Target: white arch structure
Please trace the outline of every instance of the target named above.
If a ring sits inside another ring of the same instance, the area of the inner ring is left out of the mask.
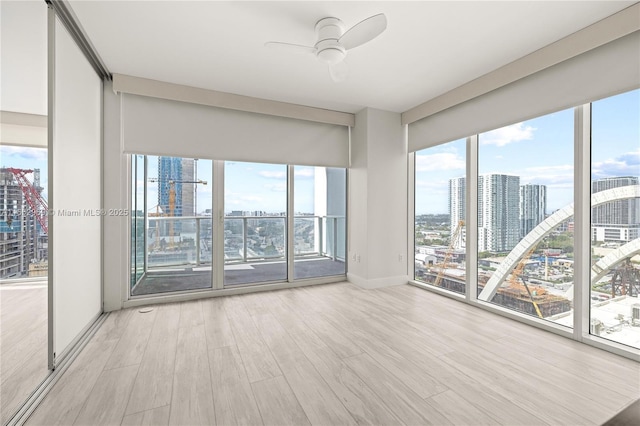
[[[594,284],[604,276],[611,268],[615,266],[623,260],[634,256],[640,252],[640,238],[631,241],[608,254],[599,260],[592,266],[591,283]]]
[[[574,213],[574,204],[572,203],[557,211],[539,224],[519,242],[504,260],[498,267],[487,283],[478,297],[479,300],[489,301],[493,298],[497,291],[508,275],[528,251],[537,244],[556,227],[564,221],[570,218]],[[591,199],[591,208],[596,207],[607,202],[640,197],[640,185],[631,185],[610,189],[592,194]],[[600,267],[605,267],[608,263],[602,263]],[[620,248],[621,249],[632,243],[630,243]]]

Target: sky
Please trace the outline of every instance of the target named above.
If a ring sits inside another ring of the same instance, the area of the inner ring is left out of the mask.
[[[287,165],[282,165],[240,162],[230,162],[225,162],[224,184],[225,188],[224,205],[225,214],[235,210],[246,211],[261,211],[278,214],[287,211],[287,196],[286,192],[287,178]],[[314,167],[294,166],[295,212],[314,213]],[[197,163],[197,180],[207,181],[207,185],[197,184],[197,212],[201,213],[212,208],[213,180],[212,172],[213,164],[211,160],[200,159]],[[147,204],[150,211],[155,211],[157,204],[157,183],[149,183],[148,189]],[[148,177],[157,177],[157,156],[148,156]],[[138,178],[138,183],[143,182],[144,178],[141,173]]]
[[[520,176],[520,184],[541,184],[547,186],[547,214],[573,202],[573,108],[511,125],[479,135],[478,170],[480,174],[496,173]],[[592,112],[592,179],[617,176],[640,176],[640,89],[594,102]],[[448,213],[448,180],[465,176],[465,139],[455,141],[416,152],[416,214],[437,213]]]
[[[573,109],[569,109],[481,134],[480,139],[478,172],[520,175],[522,184],[530,183],[547,185],[547,214],[572,202],[573,196]],[[640,176],[640,89],[594,102],[592,114],[592,175],[594,179],[613,176]],[[286,211],[286,166],[254,163],[227,162],[225,166],[225,213],[234,210],[252,211],[259,210],[273,214]],[[448,179],[465,176],[465,143],[463,139],[416,152],[416,214],[433,213],[448,213]],[[41,185],[45,188],[43,195],[47,199],[47,150],[0,145],[0,166],[29,169],[41,168]],[[314,212],[314,176],[312,167],[295,166],[295,212],[310,213]],[[207,181],[208,185],[197,185],[197,211],[202,212],[212,205],[212,160],[198,160],[198,178]],[[153,210],[157,204],[157,184],[149,183],[148,208]],[[157,176],[157,157],[150,157],[148,177]],[[144,181],[140,173],[138,184]]]

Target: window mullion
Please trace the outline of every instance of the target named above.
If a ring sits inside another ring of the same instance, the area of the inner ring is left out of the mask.
[[[590,232],[591,226],[590,222],[591,202],[591,104],[575,107],[574,114],[574,219],[574,245],[575,249],[574,260],[574,321],[573,338],[580,341],[589,335],[590,297],[590,253],[591,249]]]
[[[295,252],[294,247],[294,223],[295,219],[294,206],[294,165],[287,165],[287,201],[286,224],[286,248],[287,270],[287,282],[294,282],[294,256]]]
[[[466,286],[465,297],[467,301],[476,301],[478,292],[478,242],[477,238],[478,234],[478,135],[474,135],[466,139],[466,192],[465,192],[467,211],[465,213],[465,229],[466,235],[465,239],[466,253]]]

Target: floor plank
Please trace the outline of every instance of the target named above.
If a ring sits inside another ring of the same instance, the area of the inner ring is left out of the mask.
[[[294,333],[292,337],[296,343],[303,351],[312,364],[343,404],[359,425],[388,425],[399,424],[400,420],[384,406],[384,402],[343,362],[341,358],[319,339],[311,334]]]
[[[145,411],[125,416],[122,421],[121,426],[165,426],[169,424],[170,406],[166,405],[167,406],[160,407]]]
[[[278,365],[251,318],[251,316],[244,306],[241,296],[232,296],[223,299],[223,305],[230,322],[232,330],[250,382],[260,381],[265,379],[282,375]]]
[[[223,305],[223,298],[212,298],[202,301],[202,306],[208,350],[228,346],[235,346],[236,343],[230,323]]]
[[[183,327],[179,328],[177,344],[177,350],[174,374],[171,404],[170,425],[211,425],[216,423],[213,402],[213,396],[204,325],[192,327]]]
[[[172,397],[172,390],[178,335],[178,326],[180,315],[180,304],[168,304],[157,307],[156,317],[140,366],[126,410],[126,414],[131,414],[169,405]]]
[[[273,354],[294,393],[312,424],[350,425],[356,423],[337,396],[330,388],[286,331],[271,314],[253,317],[261,332],[267,345]]]
[[[134,309],[130,309],[132,312],[125,329],[120,338],[117,345],[104,369],[111,369],[140,364],[156,317],[157,309],[144,313]]]
[[[361,380],[374,390],[379,397],[384,401],[385,406],[406,424],[434,425],[449,424],[446,418],[440,414],[415,393],[406,386],[398,379],[373,360],[368,354],[360,354],[343,361],[359,376]]]
[[[260,410],[264,425],[269,426],[284,426],[288,425],[295,426],[311,425],[306,415],[284,377],[280,376],[256,382],[251,384],[253,390],[256,398],[257,404]]]
[[[427,401],[433,408],[439,412],[455,425],[491,425],[496,424],[496,420],[485,413],[477,409],[471,402],[466,400],[451,389],[440,394],[428,398]],[[465,410],[459,410],[458,407],[465,407]]]
[[[196,300],[190,301],[183,302],[179,304],[180,308],[180,312],[179,327],[194,327],[199,326],[204,324],[204,319],[201,300]]]
[[[213,397],[217,423],[221,425],[262,425],[262,419],[259,411],[237,347],[233,346],[226,346],[210,350],[209,354],[212,382],[214,391]]]
[[[74,423],[76,425],[119,425],[123,418],[126,406],[138,369],[138,365],[106,370],[99,376],[96,383]]]

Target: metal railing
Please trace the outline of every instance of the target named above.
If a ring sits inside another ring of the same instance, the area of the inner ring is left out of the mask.
[[[212,260],[212,234],[213,226],[211,217],[148,217],[147,222],[147,269],[158,267],[181,266],[186,265],[195,266],[210,265]]]
[[[146,246],[147,268],[179,266],[190,266],[194,267],[211,265],[213,250],[213,226],[212,218],[208,216],[178,217],[158,217],[147,218],[147,242]],[[285,261],[287,256],[286,237],[287,220],[285,216],[224,216],[224,260],[226,264],[277,261]],[[334,260],[345,260],[345,241],[346,221],[344,216],[312,216],[300,215],[294,217],[294,258],[328,257]]]

